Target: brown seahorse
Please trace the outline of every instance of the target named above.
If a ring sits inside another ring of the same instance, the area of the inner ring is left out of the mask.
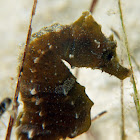
[[[19,115],[17,121],[17,138],[21,140],[56,140],[75,137],[88,130],[90,126],[91,122],[90,115],[90,110],[93,104],[93,103],[88,97],[85,92],[85,88],[79,84],[69,70],[65,65],[62,60],[66,61],[72,66],[79,67],[96,68],[106,72],[117,77],[122,80],[130,75],[130,71],[119,64],[116,53],[116,42],[114,42],[112,37],[106,38],[101,31],[101,26],[97,24],[90,13],[87,11],[82,13],[82,16],[76,21],[70,25],[65,25],[55,24],[49,27],[45,27],[38,32],[32,35],[31,40],[27,49],[26,56],[24,61],[23,70],[21,77],[20,86],[20,92],[21,100],[23,103],[23,110],[21,113],[19,109]]]

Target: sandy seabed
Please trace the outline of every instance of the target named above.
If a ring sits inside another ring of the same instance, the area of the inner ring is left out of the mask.
[[[5,0],[7,1],[0,0],[0,59],[0,101],[7,97],[13,98],[15,90],[17,79],[18,66],[20,62],[20,58],[26,39],[29,23],[33,1],[34,0],[17,0]],[[107,110],[106,114],[92,123],[91,127],[88,132],[81,135],[74,140],[121,140],[121,133],[120,129],[121,125],[121,115],[120,92],[120,82],[117,78],[101,72],[100,70],[94,70],[82,68],[83,69],[79,69],[78,80],[79,83],[86,87],[86,92],[90,98],[95,103],[91,111],[91,116],[92,118],[102,111]],[[37,4],[36,14],[33,20],[33,32],[39,31],[42,27],[50,25],[57,22],[63,24],[69,24],[78,19],[82,13],[84,11],[89,9],[92,0],[38,0],[38,6]],[[127,1],[129,0],[123,0],[122,5],[123,9],[126,28],[130,50],[131,53],[139,65],[140,49],[139,43],[140,31],[140,20],[139,16],[140,12],[140,0]],[[99,0],[95,9],[93,16],[98,23],[102,26],[102,31],[107,37],[112,34],[111,29],[115,30],[119,35],[122,39],[122,32],[119,15],[118,9],[118,5],[117,0]],[[124,80],[124,93],[125,115],[125,121],[127,140],[136,140],[140,139],[138,130],[137,117],[135,107],[133,100],[133,90],[132,85],[129,78]],[[6,128],[8,124],[9,115],[12,114],[11,108],[1,117],[0,126],[0,140],[5,140]],[[119,56],[123,58],[124,64],[127,67],[129,67],[126,52],[122,42],[114,36],[116,41],[118,45],[117,52]],[[136,64],[132,61],[134,69],[137,86],[139,92],[140,82],[140,73],[137,68]],[[15,140],[15,136],[14,131],[11,140]],[[75,69],[71,71],[75,74]]]

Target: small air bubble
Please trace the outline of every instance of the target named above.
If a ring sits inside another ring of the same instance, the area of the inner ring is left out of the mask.
[[[69,54],[69,58],[71,59],[75,57],[74,56],[73,54]]]
[[[28,131],[28,138],[31,139],[33,138],[33,134],[34,130],[32,129]]]
[[[23,75],[23,72],[21,72],[20,75]]]
[[[71,105],[74,105],[74,101],[71,101]]]
[[[38,97],[35,102],[35,105],[39,105],[40,103],[40,99]]]
[[[96,40],[93,41],[98,45],[97,48],[100,48],[100,42]]]
[[[95,39],[94,42],[99,45],[100,45],[100,42]]]
[[[49,49],[52,49],[54,47],[51,45],[49,45]]]
[[[42,117],[43,116],[43,112],[41,111],[40,110],[39,116]]]
[[[75,117],[77,120],[79,117],[79,116],[76,112]]]
[[[111,61],[114,59],[114,56],[112,56]]]
[[[64,88],[63,93],[65,95],[65,97],[68,93]]]
[[[34,87],[30,92],[33,96],[34,95],[38,93],[36,91]]]
[[[45,51],[41,51],[41,54],[45,54]]]
[[[31,69],[30,67],[30,71],[33,73],[37,72],[36,71],[35,69]]]
[[[57,76],[57,73],[54,73],[55,76]]]
[[[34,59],[34,63],[38,63],[39,61],[39,57],[37,57]]]
[[[72,134],[71,132],[71,137],[75,137],[76,136],[78,132],[75,130]]]
[[[44,128],[45,130],[45,126],[46,126],[44,122],[42,125],[43,130]]]

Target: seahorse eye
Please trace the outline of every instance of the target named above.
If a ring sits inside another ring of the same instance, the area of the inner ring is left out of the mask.
[[[113,53],[111,51],[107,56],[107,60],[110,61],[112,59],[113,55]]]
[[[102,58],[104,59],[102,60],[110,61],[113,57],[114,56],[113,52],[107,51],[106,50],[103,54]]]

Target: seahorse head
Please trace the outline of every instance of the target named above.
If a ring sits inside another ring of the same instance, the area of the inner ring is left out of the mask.
[[[76,21],[71,25],[73,40],[73,44],[69,50],[69,58],[67,58],[67,60],[72,66],[83,67],[89,67],[94,69],[96,68],[106,72],[117,77],[122,80],[123,79],[129,76],[131,73],[129,69],[125,68],[119,64],[119,61],[116,52],[117,43],[114,41],[113,36],[112,36],[108,38],[105,37],[101,30],[101,26],[95,21],[91,14],[87,11],[85,12],[83,12],[82,16]]]

